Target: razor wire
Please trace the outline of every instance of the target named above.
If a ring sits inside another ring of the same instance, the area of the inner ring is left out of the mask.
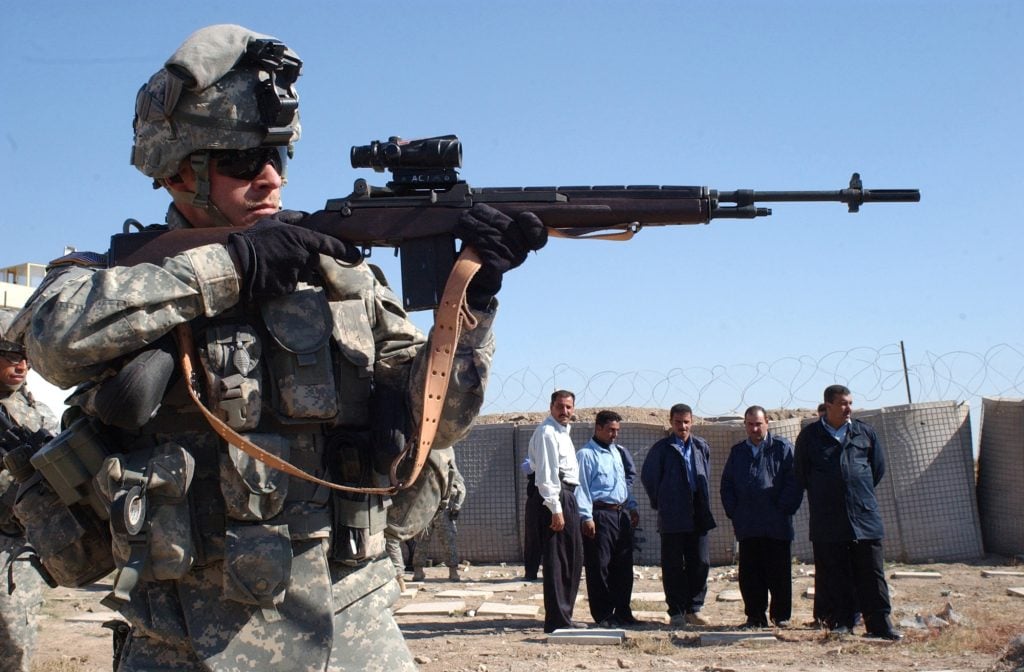
[[[878,407],[930,401],[968,401],[973,408],[980,408],[980,397],[1024,397],[1024,350],[1005,342],[995,345],[982,352],[956,351],[941,353],[926,351],[905,369],[899,342],[878,347],[863,346],[816,355],[796,355],[751,363],[672,367],[666,370],[606,370],[590,372],[562,362],[545,371],[525,368],[509,372],[492,371],[482,413],[546,410],[552,390],[565,389],[575,392],[578,407],[603,407],[622,406],[667,408],[678,402],[689,404],[697,415],[705,417],[739,415],[751,405],[785,409],[816,408],[826,386],[838,383],[850,388],[859,407]]]

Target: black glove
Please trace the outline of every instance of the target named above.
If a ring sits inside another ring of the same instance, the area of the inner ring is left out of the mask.
[[[547,242],[547,230],[539,218],[531,212],[520,212],[514,219],[485,204],[476,204],[461,215],[454,229],[454,235],[463,241],[463,245],[473,247],[479,254],[483,264],[471,282],[467,291],[467,301],[471,307],[482,310],[487,308],[491,299],[501,288],[503,274],[523,263],[529,252],[541,249]]]
[[[453,521],[457,520],[457,519],[459,515],[459,510],[457,510],[449,509],[448,514],[449,519]]]
[[[310,280],[318,266],[321,253],[352,263],[361,258],[358,248],[345,242],[292,223],[302,221],[302,213],[283,211],[274,217],[262,219],[243,232],[229,235],[227,245],[238,261],[244,284],[243,299],[247,300],[284,295],[293,291],[299,280]]]

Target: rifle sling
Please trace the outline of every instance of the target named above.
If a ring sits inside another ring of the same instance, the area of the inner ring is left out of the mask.
[[[266,451],[236,432],[202,404],[197,391],[198,377],[193,363],[194,345],[190,326],[186,323],[175,328],[180,354],[180,362],[190,396],[213,430],[224,440],[253,458],[286,474],[336,490],[365,494],[390,495],[413,484],[422,470],[434,440],[443,408],[458,342],[463,328],[471,330],[477,326],[477,321],[466,305],[466,289],[481,265],[479,257],[470,247],[460,254],[447,281],[432,331],[423,391],[423,403],[418,431],[414,441],[408,442],[414,447],[405,449],[391,462],[389,487],[363,487],[347,486],[320,479]],[[398,476],[398,467],[412,454],[412,466],[408,475],[401,481]]]

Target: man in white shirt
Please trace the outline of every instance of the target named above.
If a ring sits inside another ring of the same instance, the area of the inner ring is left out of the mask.
[[[530,497],[542,500],[538,522],[542,559],[545,615],[544,632],[549,633],[557,629],[587,626],[571,619],[579,587],[583,561],[582,540],[577,505],[574,493],[579,481],[577,460],[569,429],[574,410],[575,395],[567,390],[557,390],[551,396],[550,415],[535,431],[529,443],[528,456],[534,470],[536,491],[531,491]]]

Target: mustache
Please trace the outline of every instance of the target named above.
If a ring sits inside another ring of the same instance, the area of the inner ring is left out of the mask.
[[[271,206],[280,209],[281,205],[281,199],[279,195],[268,199],[252,200],[245,199],[244,203],[245,209],[253,210]]]

